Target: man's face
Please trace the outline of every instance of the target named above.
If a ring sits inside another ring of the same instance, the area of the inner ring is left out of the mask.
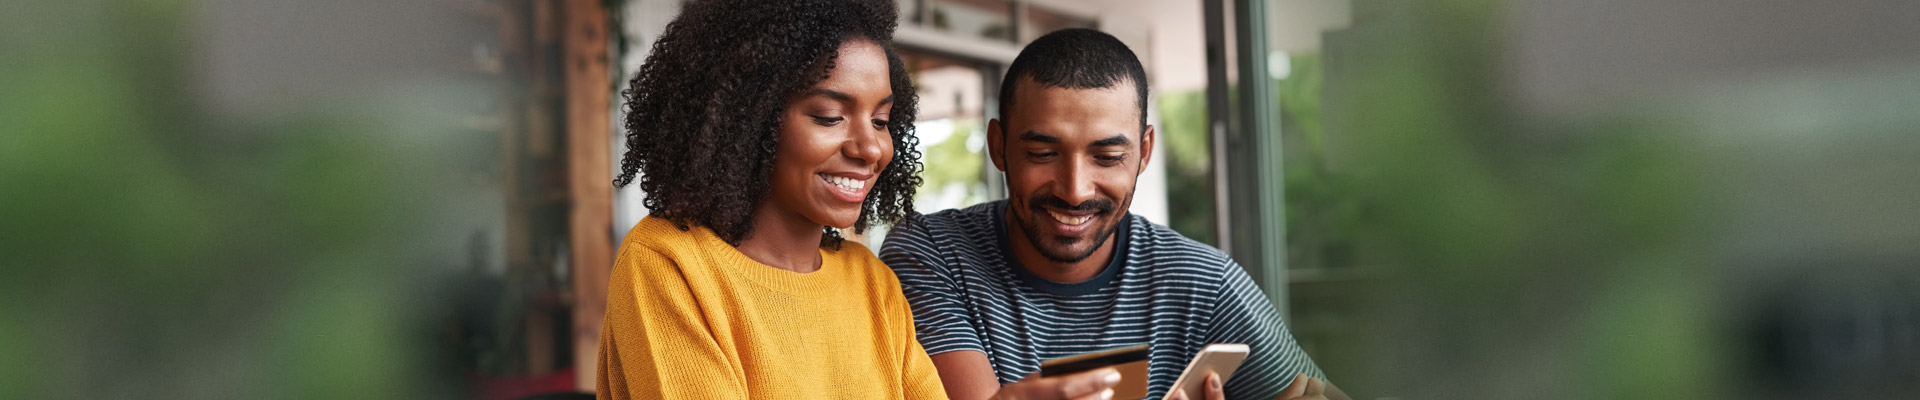
[[[989,146],[995,166],[1006,173],[1010,199],[1009,214],[1035,249],[1053,262],[1070,263],[1084,260],[1111,238],[1125,216],[1130,205],[1138,175],[1150,157],[1154,138],[1152,126],[1141,131],[1138,98],[1130,81],[1100,89],[1073,89],[1046,87],[1022,77],[1007,116],[989,125]]]

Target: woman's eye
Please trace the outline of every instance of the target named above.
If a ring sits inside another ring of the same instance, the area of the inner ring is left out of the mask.
[[[845,120],[845,117],[832,117],[812,116],[815,123],[824,126],[831,126],[836,125]]]
[[[871,122],[875,128],[883,131],[888,129],[889,121],[881,119],[875,119],[871,121]]]

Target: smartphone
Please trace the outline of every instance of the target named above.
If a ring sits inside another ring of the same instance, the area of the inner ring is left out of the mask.
[[[1211,344],[1202,349],[1185,369],[1164,398],[1170,398],[1174,392],[1185,392],[1188,399],[1204,399],[1204,389],[1208,373],[1216,373],[1224,384],[1245,359],[1250,350],[1246,344]]]
[[[1114,367],[1121,375],[1121,380],[1112,387],[1115,399],[1139,399],[1147,397],[1148,346],[1143,344],[1118,347],[1047,360],[1041,363],[1040,375],[1044,377],[1065,375],[1105,367]]]

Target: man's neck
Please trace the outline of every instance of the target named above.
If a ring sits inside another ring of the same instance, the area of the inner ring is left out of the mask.
[[[754,229],[747,239],[742,239],[737,249],[751,259],[772,267],[802,273],[809,273],[819,269],[821,262],[819,249],[824,227],[802,216],[786,212],[764,204],[753,216]]]
[[[1008,232],[1010,245],[1017,261],[1031,273],[1049,281],[1064,283],[1076,283],[1086,281],[1100,274],[1111,261],[1114,255],[1113,248],[1118,241],[1115,237],[1119,234],[1118,230],[1110,234],[1090,256],[1077,262],[1067,263],[1056,262],[1041,254],[1032,244],[1024,230],[1009,211],[1003,214],[1003,224]]]

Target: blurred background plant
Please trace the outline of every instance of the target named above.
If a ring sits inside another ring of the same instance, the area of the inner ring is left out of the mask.
[[[421,239],[442,222],[447,176],[475,163],[446,117],[454,99],[476,94],[458,82],[360,82],[354,88],[391,84],[386,90],[336,92],[332,99],[295,92],[273,96],[272,112],[250,113],[218,108],[207,94],[223,76],[206,76],[206,4],[178,1],[75,1],[71,2],[8,2],[0,12],[0,154],[0,315],[0,398],[395,398],[448,397],[450,355],[435,340],[444,288],[431,272],[465,262],[440,258],[423,248]]]
[[[1324,144],[1309,120],[1297,119],[1307,160],[1321,159],[1341,177],[1315,187],[1293,176],[1321,172],[1288,164],[1289,217],[1334,238],[1352,234],[1354,262],[1382,270],[1378,283],[1361,286],[1365,350],[1340,365],[1363,359],[1367,389],[1425,398],[1910,398],[1920,390],[1911,380],[1920,362],[1919,254],[1909,246],[1920,234],[1912,222],[1920,213],[1912,198],[1920,194],[1920,112],[1920,71],[1900,43],[1837,38],[1897,37],[1915,27],[1876,15],[1849,23],[1795,17],[1829,6],[1777,4],[1730,13],[1727,2],[1605,4],[1570,1],[1354,1],[1354,28],[1328,35]],[[1297,211],[1295,199],[1330,195],[1332,208]],[[1283,109],[1311,112],[1311,103],[1282,100]],[[1634,39],[1679,38],[1672,46]],[[1307,86],[1282,83],[1282,94]],[[1739,49],[1702,55],[1703,48]],[[1820,39],[1790,40],[1778,32]],[[1818,40],[1847,45],[1808,46]]]

